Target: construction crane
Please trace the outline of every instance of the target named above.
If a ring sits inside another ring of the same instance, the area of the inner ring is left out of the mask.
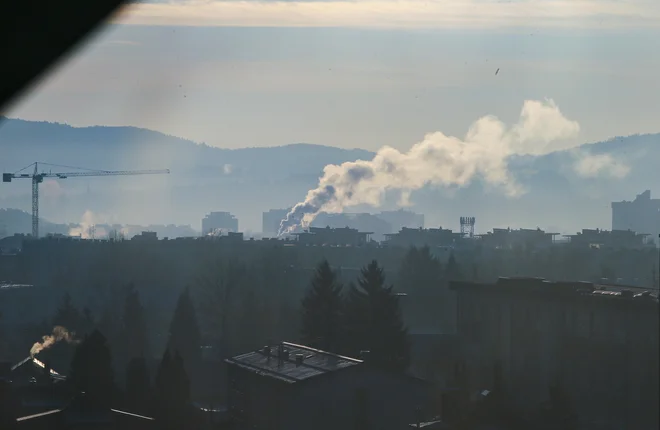
[[[39,238],[39,184],[46,178],[50,178],[65,179],[69,177],[119,176],[136,175],[169,174],[169,169],[157,170],[141,170],[119,171],[112,171],[85,169],[76,167],[56,165],[42,162],[35,162],[14,173],[3,173],[3,182],[10,182],[14,179],[32,179],[32,234],[33,238]],[[45,171],[39,172],[39,165],[46,165],[60,168],[77,169],[82,170],[75,172],[57,173],[49,171]],[[20,173],[34,166],[33,173]]]

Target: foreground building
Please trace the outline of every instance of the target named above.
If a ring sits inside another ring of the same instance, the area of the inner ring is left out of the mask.
[[[237,218],[229,212],[211,212],[202,219],[202,235],[212,234],[216,231],[231,232],[238,232],[239,227]]]
[[[539,278],[501,278],[494,284],[455,282],[450,287],[457,292],[458,314],[458,330],[463,342],[467,384],[471,390],[491,389],[499,384],[521,410],[532,411],[548,400],[548,388],[554,384],[559,384],[571,400],[579,416],[582,429],[658,429],[658,297],[646,292],[633,293],[629,290],[610,291],[588,282],[552,282]]]
[[[311,227],[302,233],[295,233],[297,240],[300,245],[331,246],[362,246],[370,243],[370,232],[362,232],[356,229],[347,227],[341,228],[333,228],[327,227],[323,228],[315,227]]]
[[[284,342],[274,346],[267,346],[261,349],[227,359],[229,383],[228,404],[230,416],[236,429],[306,430],[311,429],[350,429],[399,430],[407,427],[411,423],[419,422],[429,409],[429,388],[423,380],[404,375],[380,372],[371,368],[364,361],[339,355],[292,343]]]

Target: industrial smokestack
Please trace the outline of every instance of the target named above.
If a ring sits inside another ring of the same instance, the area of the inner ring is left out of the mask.
[[[339,213],[347,207],[364,204],[378,207],[387,191],[399,191],[402,205],[407,205],[411,192],[428,185],[441,186],[468,186],[474,178],[481,178],[487,183],[503,190],[507,196],[514,197],[524,194],[525,189],[508,170],[509,157],[519,155],[541,155],[560,150],[575,148],[577,144],[567,140],[576,136],[580,130],[579,123],[566,119],[552,100],[539,101],[527,100],[523,105],[518,123],[508,128],[494,116],[485,116],[474,122],[463,139],[445,135],[440,132],[427,134],[424,139],[405,152],[387,146],[380,149],[372,160],[359,160],[338,165],[327,165],[317,187],[309,191],[304,200],[295,205],[281,222],[278,235],[287,234],[299,228],[306,228],[320,212]]]

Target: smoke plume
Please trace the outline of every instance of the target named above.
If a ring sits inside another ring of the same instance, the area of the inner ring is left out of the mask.
[[[42,351],[49,348],[58,342],[62,341],[66,341],[67,343],[74,344],[78,342],[75,338],[75,333],[69,331],[65,328],[61,326],[55,326],[53,329],[52,334],[42,336],[42,341],[34,343],[30,350],[30,356],[33,358]]]
[[[75,236],[84,239],[90,239],[107,236],[108,234],[105,229],[100,227],[97,229],[96,225],[102,222],[103,218],[89,210],[86,210],[77,226],[69,228],[68,236]]]
[[[411,192],[427,185],[442,186],[466,186],[476,177],[503,190],[508,197],[517,197],[525,192],[524,187],[516,181],[508,169],[508,158],[514,155],[543,155],[554,151],[570,149],[578,145],[567,140],[577,136],[580,128],[578,123],[567,119],[552,100],[537,101],[527,100],[523,105],[519,120],[515,125],[508,127],[494,116],[484,116],[473,123],[463,139],[445,135],[441,132],[430,133],[404,153],[388,146],[381,148],[371,161],[359,160],[338,165],[327,165],[316,189],[310,190],[304,200],[294,206],[280,225],[279,235],[289,233],[300,227],[307,227],[320,212],[338,213],[347,207],[363,204],[379,206],[385,193],[393,189],[401,193],[402,201],[406,202]]]

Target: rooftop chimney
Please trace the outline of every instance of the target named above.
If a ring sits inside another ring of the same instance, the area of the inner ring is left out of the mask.
[[[303,364],[304,357],[303,354],[299,353],[295,355],[296,366],[299,366]]]
[[[270,358],[271,352],[271,347],[269,345],[265,345],[263,349],[263,353]]]

